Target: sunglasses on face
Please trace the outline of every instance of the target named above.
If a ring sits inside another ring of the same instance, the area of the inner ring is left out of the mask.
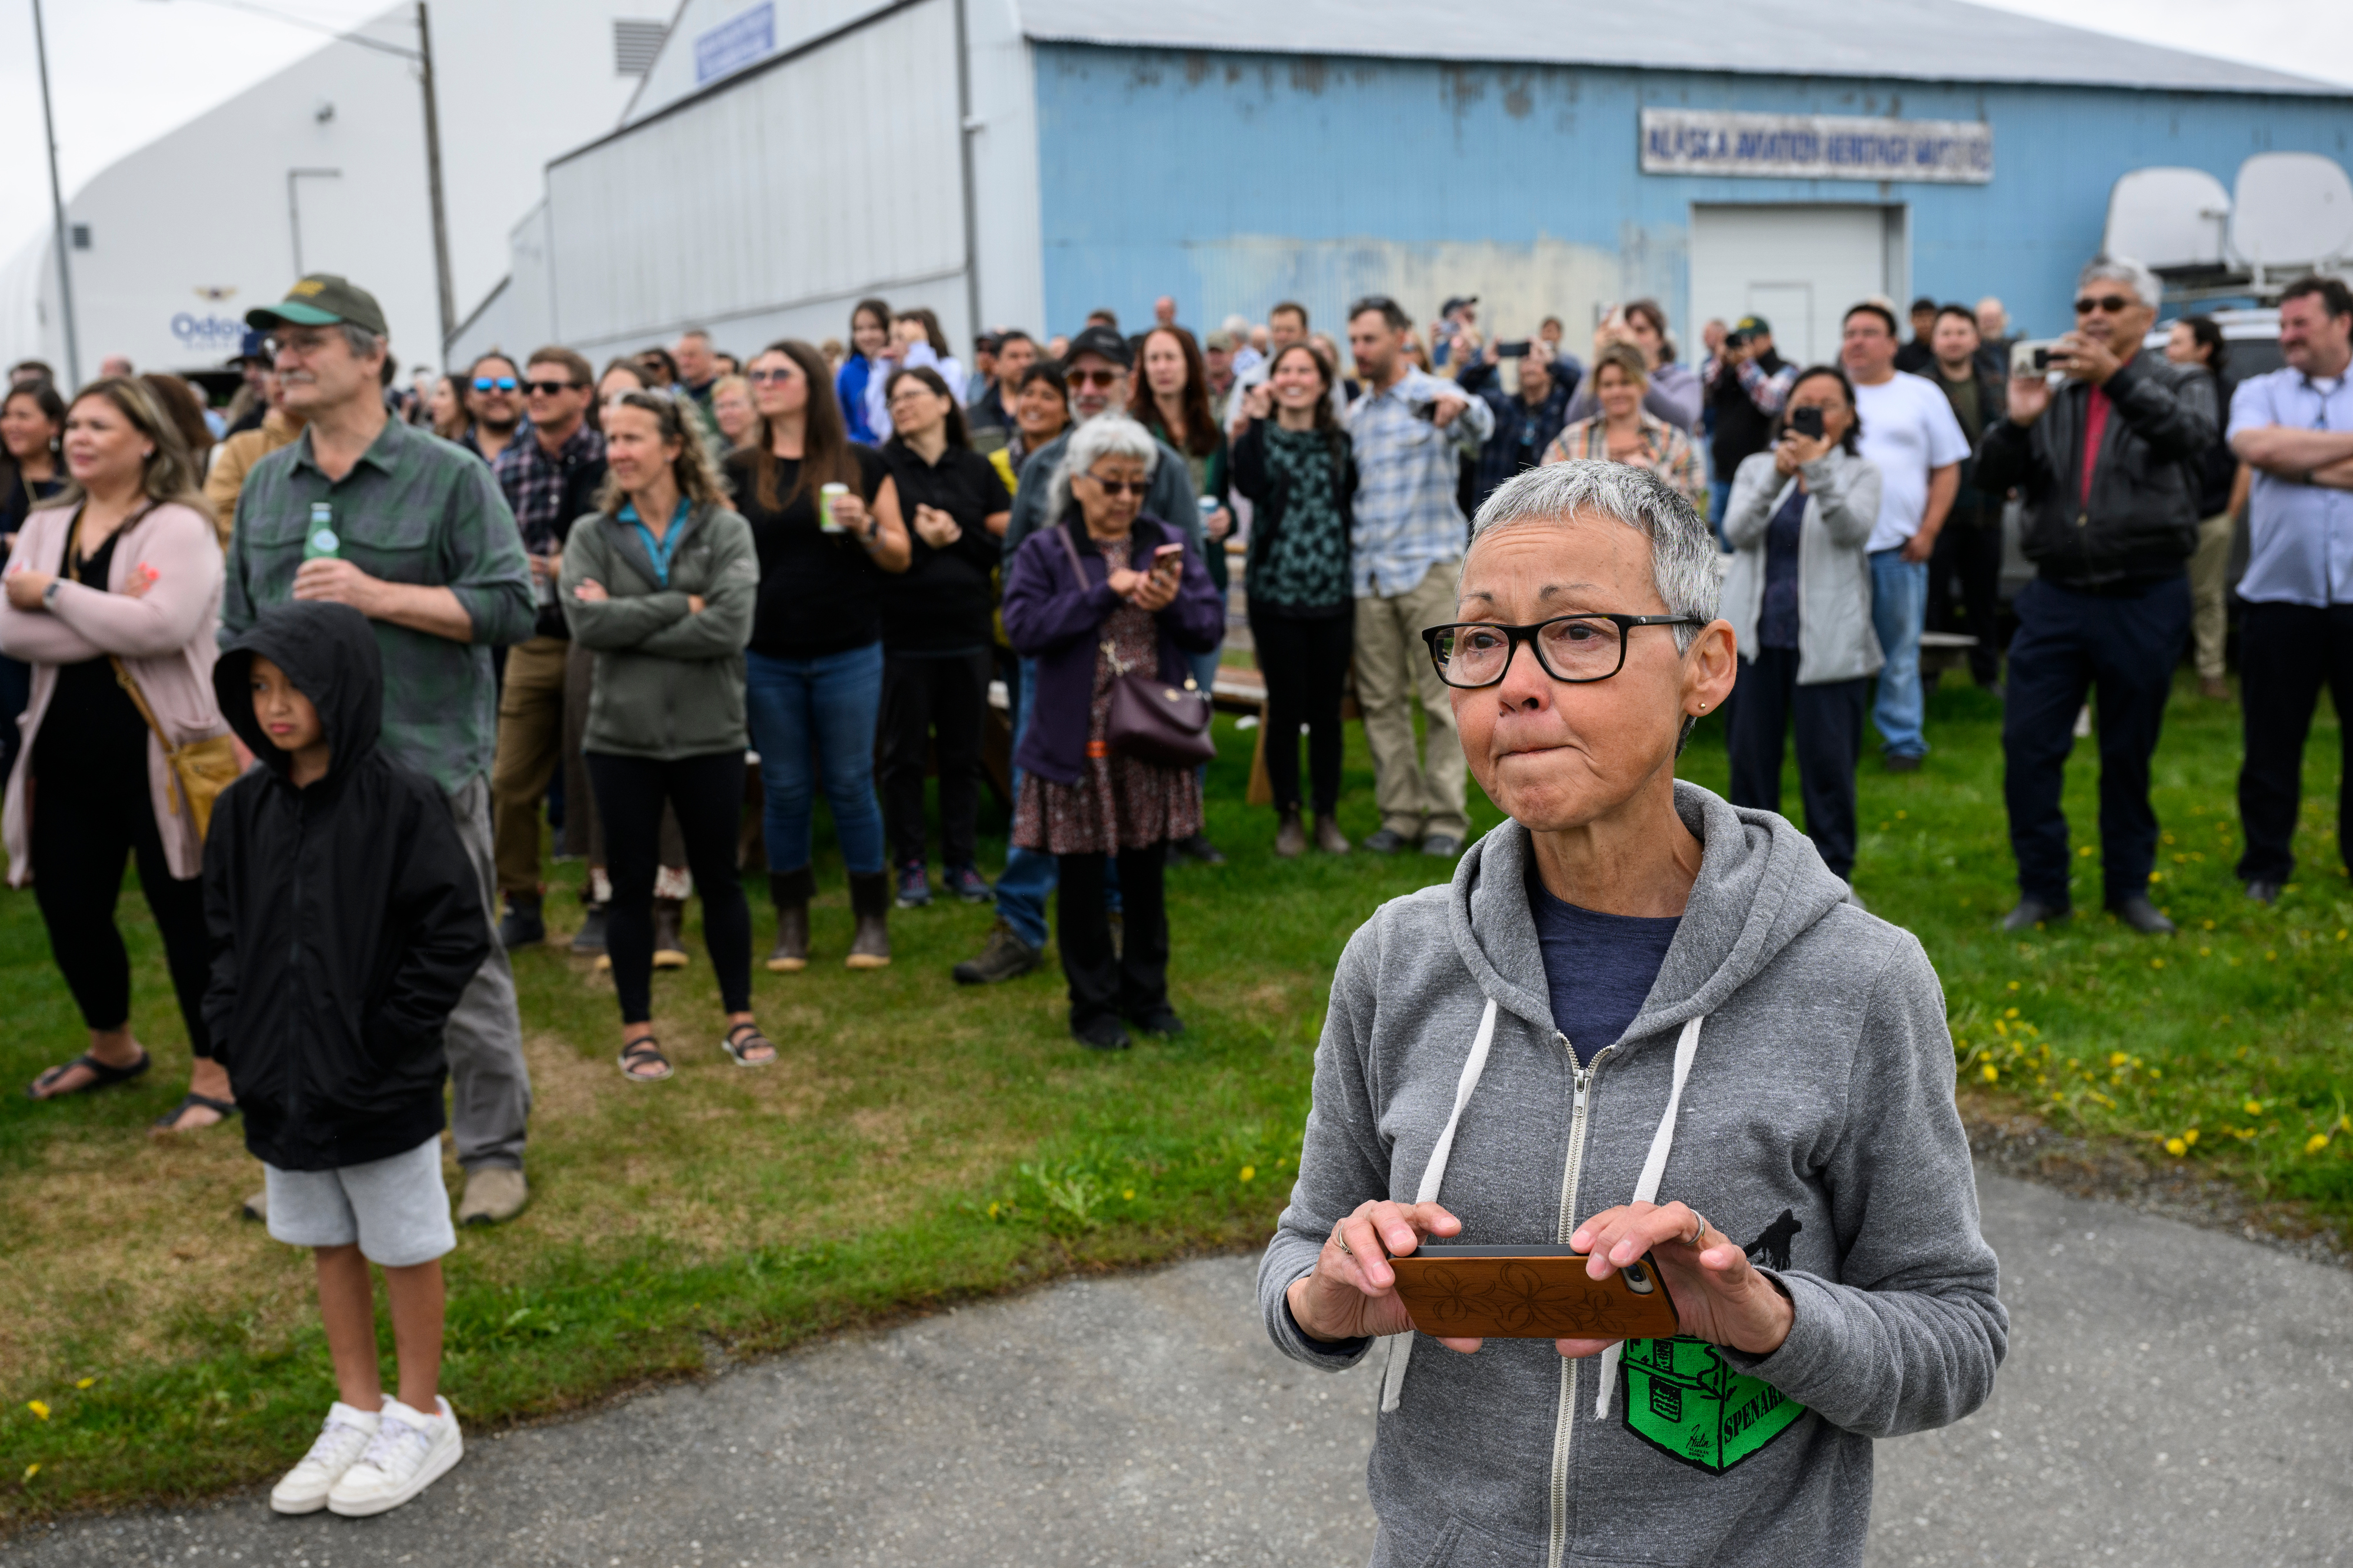
[[[2121,314],[2134,307],[2137,301],[2126,296],[2109,295],[2096,298],[2085,297],[2077,299],[2073,303],[2074,312],[2079,315],[2088,315],[2097,311],[2114,315]]]
[[[1090,472],[1082,476],[1099,487],[1107,498],[1116,498],[1123,495],[1133,495],[1141,500],[1148,490],[1148,480],[1124,481],[1117,479],[1106,479]]]
[[[1108,369],[1070,371],[1066,378],[1072,386],[1085,386],[1105,391],[1114,386],[1124,373]]]
[[[782,383],[790,381],[796,373],[791,369],[755,369],[745,372],[746,379],[754,384]]]
[[[576,388],[580,384],[565,380],[551,380],[547,381],[529,381],[522,384],[526,392],[534,395],[554,396]],[[477,389],[482,389],[479,382]]]
[[[485,393],[494,390],[508,393],[516,391],[519,384],[517,378],[510,376],[496,377],[481,376],[474,379],[472,383],[473,390]]]

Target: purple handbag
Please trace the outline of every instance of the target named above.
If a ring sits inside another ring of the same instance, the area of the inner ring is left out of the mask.
[[[1217,751],[1210,732],[1211,703],[1188,674],[1180,689],[1159,679],[1156,671],[1130,670],[1118,658],[1108,637],[1098,645],[1101,657],[1111,666],[1113,675],[1107,722],[1107,742],[1113,752],[1152,763],[1183,769],[1211,761]],[[1089,583],[1068,527],[1057,527],[1081,587]]]

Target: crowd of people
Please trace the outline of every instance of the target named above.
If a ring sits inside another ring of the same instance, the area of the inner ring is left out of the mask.
[[[454,1243],[438,1160],[446,1074],[466,1225],[519,1214],[532,1096],[509,952],[551,940],[544,839],[587,868],[569,947],[611,973],[619,1012],[616,1067],[637,1085],[671,1078],[681,1047],[655,1035],[651,972],[685,964],[682,906],[699,897],[724,1059],[750,1070],[778,1059],[753,1009],[755,922],[740,868],[755,841],[775,913],[767,971],[798,973],[826,951],[811,920],[820,792],[849,887],[849,968],[888,966],[891,915],[949,896],[997,913],[959,983],[1006,983],[1043,963],[1050,897],[1074,1038],[1106,1051],[1184,1029],[1168,985],[1167,866],[1223,861],[1204,810],[1209,716],[1238,579],[1260,675],[1277,857],[1413,851],[1451,863],[1471,839],[1465,784],[1494,737],[1465,749],[1457,692],[1525,641],[1556,680],[1615,677],[1646,616],[1597,614],[1570,588],[1462,596],[1471,522],[1556,468],[1564,496],[1618,473],[1715,543],[1689,595],[1729,623],[1715,710],[1728,712],[1732,805],[1774,810],[1793,731],[1807,836],[1852,897],[1856,778],[1868,719],[1893,773],[1925,765],[1924,627],[1965,629],[1975,681],[2000,695],[2020,930],[2067,915],[2073,861],[2059,787],[2087,696],[2096,691],[2105,903],[2137,931],[2173,930],[2148,894],[2158,832],[2147,777],[2174,668],[2190,647],[2203,689],[2222,696],[2226,595],[2241,612],[2247,892],[2269,903],[2290,876],[2301,756],[2321,683],[2353,701],[2353,293],[2316,276],[2281,297],[2282,371],[2232,384],[2221,333],[2196,316],[2147,353],[2161,287],[2137,262],[2103,258],[2082,271],[2073,329],[2020,367],[2000,307],[1915,302],[1908,342],[1888,301],[1852,307],[1836,363],[1789,363],[1762,317],[1705,325],[1694,370],[1652,300],[1608,309],[1580,360],[1554,318],[1519,342],[1482,335],[1475,299],[1450,300],[1426,331],[1385,295],[1349,305],[1344,353],[1295,301],[1197,337],[1165,298],[1140,334],[1100,310],[1068,338],[991,330],[960,360],[932,311],[860,300],[843,342],[779,340],[739,360],[700,331],[604,365],[554,344],[400,388],[375,299],[345,278],[316,274],[252,314],[237,396],[216,413],[182,379],[119,366],[69,395],[28,361],[0,398],[8,879],[33,888],[89,1047],[33,1083],[37,1100],[100,1090],[147,1072],[115,910],[124,864],[135,859],[192,1046],[188,1089],[157,1131],[177,1136],[239,1116],[269,1177],[248,1210],[319,1256],[320,1293],[343,1394],[278,1506],[376,1512],[430,1483],[461,1447],[436,1381],[440,1258]],[[1353,695],[1372,753],[1378,826],[1356,846],[1340,829],[1344,700]],[[992,883],[976,847],[995,688],[1002,690],[1010,846]],[[364,1312],[370,1261],[387,1272],[402,1358],[398,1398],[377,1388]],[[2000,633],[2003,509],[2014,504],[2034,574]],[[2233,591],[2225,563],[2242,510],[2253,551]],[[1525,601],[1535,625],[1461,621]]]

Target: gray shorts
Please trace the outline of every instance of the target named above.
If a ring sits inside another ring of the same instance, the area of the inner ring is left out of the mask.
[[[311,1248],[357,1244],[364,1258],[383,1267],[409,1267],[438,1259],[454,1249],[456,1243],[449,1202],[442,1176],[440,1140],[436,1135],[406,1152],[377,1161],[327,1171],[288,1172],[265,1164],[269,1234],[282,1242]]]

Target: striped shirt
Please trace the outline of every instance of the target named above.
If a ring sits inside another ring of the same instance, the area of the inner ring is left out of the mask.
[[[1404,377],[1388,388],[1368,388],[1349,409],[1347,423],[1360,479],[1355,500],[1352,563],[1356,597],[1400,595],[1418,586],[1433,565],[1462,556],[1469,525],[1457,501],[1461,455],[1474,454],[1493,430],[1493,413],[1482,399],[1467,398],[1456,385],[1409,366]],[[1466,403],[1444,429],[1413,410],[1442,395]]]

